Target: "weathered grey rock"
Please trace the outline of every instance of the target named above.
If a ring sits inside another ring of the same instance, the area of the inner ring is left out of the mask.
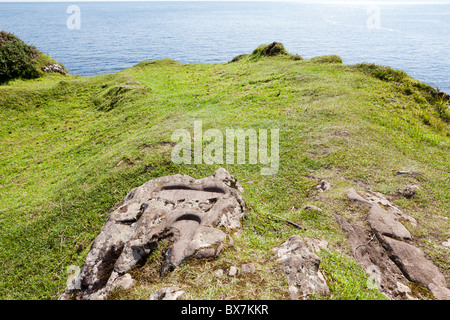
[[[278,248],[274,248],[274,252],[278,255],[278,261],[281,265],[288,278],[290,296],[292,300],[296,300],[300,298],[308,298],[313,294],[318,294],[326,297],[330,292],[325,280],[319,269],[320,260],[316,254],[312,252],[318,245],[314,246],[315,241],[310,239],[305,240],[297,235],[292,236]]]
[[[415,176],[420,175],[420,172],[411,170],[407,170],[409,171],[397,171],[396,175],[406,175]]]
[[[444,276],[432,262],[426,258],[424,253],[421,249],[414,246],[403,241],[396,240],[389,237],[383,236],[382,239],[383,245],[386,249],[390,257],[402,271],[410,281],[419,283],[430,290],[437,299],[442,300],[450,300],[450,291],[446,286],[446,281]]]
[[[50,64],[43,67],[43,71],[47,73],[59,73],[63,75],[67,75],[67,73],[63,68],[62,66],[56,63],[52,64]]]
[[[330,183],[326,180],[321,180],[317,186],[315,187],[319,192],[323,192],[329,189],[330,189],[331,185],[331,183]]]
[[[170,287],[168,288],[162,288],[157,290],[152,293],[148,299],[149,300],[176,300],[183,299],[185,296],[185,292],[178,287]]]
[[[447,241],[442,242],[442,245],[448,248],[450,248],[450,238],[448,239],[447,240]]]
[[[118,277],[113,283],[113,285],[115,288],[119,287],[126,290],[130,289],[134,284],[135,282],[132,278],[130,274],[127,273],[122,276]]]
[[[415,185],[410,185],[412,186],[409,186],[404,189],[397,189],[397,193],[401,194],[402,195],[407,198],[411,198],[415,196],[416,195],[416,191],[419,190],[419,187]]]
[[[360,264],[366,267],[371,263],[379,269],[382,282],[381,291],[390,297],[397,299],[413,299],[410,294],[411,292],[405,289],[407,281],[419,283],[429,290],[438,299],[450,299],[450,291],[446,286],[445,278],[437,267],[427,258],[422,250],[411,243],[412,238],[409,232],[400,221],[401,217],[416,225],[414,218],[408,216],[395,207],[382,195],[378,193],[368,193],[360,192],[350,189],[347,195],[350,200],[370,208],[367,221],[374,235],[368,240],[369,235],[365,230],[337,214],[337,219],[342,228],[349,233],[349,241],[356,258]],[[396,286],[392,286],[396,278],[398,282]]]
[[[69,284],[60,299],[105,299],[112,287],[115,280],[147,257],[157,247],[160,240],[168,239],[172,244],[165,254],[165,263],[160,272],[162,274],[179,265],[189,257],[208,258],[218,256],[228,235],[223,231],[232,232],[240,229],[240,221],[244,214],[244,203],[239,192],[240,186],[238,182],[229,172],[222,168],[218,170],[210,177],[198,180],[185,175],[166,176],[151,180],[141,186],[130,191],[119,208],[111,213],[101,231],[94,241],[79,275],[72,282],[80,285]],[[224,227],[220,231],[217,227]]]
[[[396,215],[381,208],[378,204],[374,204],[371,208],[368,215],[367,220],[370,226],[375,233],[382,235],[391,237],[396,239],[405,240],[412,240],[411,234],[406,228],[398,219]]]
[[[219,269],[215,271],[214,274],[215,276],[219,278],[223,276],[224,274],[223,269]]]
[[[401,283],[406,286],[408,280],[397,266],[388,256],[385,250],[379,242],[377,238],[368,234],[364,229],[344,217],[340,215],[336,215],[336,219],[340,226],[349,234],[348,243],[356,260],[366,270],[377,268],[379,271],[384,270],[378,274],[379,280],[377,284],[381,292],[390,299],[401,300],[409,299],[402,288],[397,283]]]
[[[322,211],[323,210],[318,207],[313,205],[308,205],[303,209],[308,210]]]
[[[228,275],[231,276],[236,276],[238,274],[238,270],[235,266],[231,266],[228,271]]]
[[[248,264],[243,264],[241,267],[241,272],[244,274],[252,273],[255,272],[256,269],[254,264],[252,263],[246,263]]]
[[[414,226],[417,226],[417,221],[412,217],[406,214],[398,208],[391,203],[383,194],[375,192],[367,192],[357,191],[352,187],[347,193],[347,197],[352,201],[364,206],[371,208],[375,203],[379,205],[387,211],[394,214],[403,219],[409,222]]]

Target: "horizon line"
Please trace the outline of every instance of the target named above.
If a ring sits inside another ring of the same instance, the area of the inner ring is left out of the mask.
[[[63,3],[96,2],[293,2],[298,3],[321,4],[347,4],[370,5],[427,5],[446,4],[450,4],[450,1],[435,1],[413,0],[398,0],[394,1],[386,0],[366,0],[368,1],[360,0],[319,0],[317,1],[311,0],[240,0],[0,0],[0,3],[42,3],[46,2]]]

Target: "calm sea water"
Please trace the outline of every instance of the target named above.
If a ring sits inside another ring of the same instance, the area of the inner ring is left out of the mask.
[[[373,8],[362,4],[313,4],[268,2],[90,2],[68,3],[0,3],[0,29],[13,33],[63,63],[71,73],[86,76],[115,72],[145,60],[169,58],[182,62],[219,63],[228,61],[238,54],[249,53],[260,44],[281,41],[289,52],[299,54],[305,58],[329,54],[339,55],[348,64],[371,62],[404,70],[410,75],[443,91],[450,92],[450,4],[402,5],[383,4]],[[71,14],[66,12],[68,7],[74,4],[80,8],[80,29],[68,29],[67,21]]]

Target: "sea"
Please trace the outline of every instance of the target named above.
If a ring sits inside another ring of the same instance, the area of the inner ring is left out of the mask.
[[[257,46],[275,41],[282,42],[289,52],[307,58],[332,54],[340,56],[345,64],[368,62],[404,70],[408,75],[450,94],[450,3],[426,2],[338,2],[284,2],[280,1],[250,2],[237,1],[223,2],[215,1],[183,2],[141,2],[76,2],[0,2],[0,29],[14,34],[62,63],[71,74],[89,76],[115,72],[132,66],[142,61],[168,58],[185,63],[225,63],[241,53],[251,53]]]

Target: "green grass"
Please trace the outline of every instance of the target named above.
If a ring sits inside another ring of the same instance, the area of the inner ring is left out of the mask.
[[[115,298],[147,298],[153,290],[169,284],[184,287],[189,299],[288,299],[286,281],[273,272],[277,267],[271,249],[285,241],[293,234],[327,239],[330,249],[320,253],[322,271],[329,282],[332,299],[382,299],[381,294],[366,287],[367,274],[354,260],[346,243],[346,236],[334,219],[334,213],[356,218],[364,214],[349,207],[344,193],[351,187],[367,188],[387,194],[402,208],[419,222],[418,228],[407,225],[416,240],[450,280],[449,251],[439,244],[450,237],[449,223],[450,197],[449,125],[444,105],[435,98],[430,88],[400,72],[379,66],[345,65],[335,56],[305,60],[294,59],[289,55],[265,57],[248,55],[224,64],[183,64],[167,59],[142,63],[114,74],[85,78],[50,75],[34,80],[15,80],[0,87],[0,262],[0,299],[56,299],[64,289],[69,265],[82,266],[92,241],[99,232],[108,215],[130,190],[155,177],[180,173],[200,178],[210,175],[222,165],[241,181],[248,210],[240,237],[234,237],[235,249],[226,250],[217,260],[186,263],[164,279],[144,283],[131,291],[115,294]],[[176,165],[171,161],[171,133],[177,129],[187,129],[192,133],[194,120],[202,120],[204,130],[217,127],[224,135],[226,129],[280,129],[280,168],[275,176],[261,176],[262,164]],[[212,275],[215,270],[254,261],[258,272],[253,275],[219,279]],[[396,189],[414,183],[421,188],[418,197],[407,200],[396,195]],[[322,178],[330,181],[333,188],[319,195],[313,188]],[[397,170],[417,170],[424,174],[420,179],[394,175]],[[304,225],[308,230],[299,230],[270,215],[272,213]],[[302,210],[307,203],[322,207],[322,212]]]

